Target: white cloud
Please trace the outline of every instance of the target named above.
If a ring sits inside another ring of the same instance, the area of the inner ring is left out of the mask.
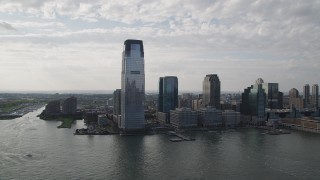
[[[166,75],[178,75],[181,90],[201,90],[201,82],[206,73],[218,73],[223,85],[222,90],[241,90],[253,83],[256,78],[262,77],[267,81],[279,82],[281,89],[288,90],[293,87],[300,88],[306,83],[319,83],[318,77],[310,74],[317,71],[320,66],[319,60],[320,38],[320,2],[315,0],[303,1],[294,0],[280,1],[255,0],[241,1],[236,0],[228,1],[219,0],[213,1],[178,0],[174,1],[165,0],[89,1],[84,0],[76,1],[71,0],[37,1],[1,0],[0,5],[0,13],[7,15],[0,22],[0,72],[12,75],[12,80],[19,81],[13,74],[20,73],[25,77],[24,82],[29,77],[35,78],[41,75],[39,81],[43,82],[47,78],[58,83],[57,89],[75,88],[85,89],[89,86],[93,89],[112,89],[119,88],[122,44],[125,39],[133,38],[144,40],[146,60],[146,89],[157,89],[158,77]],[[3,84],[17,88],[14,84],[7,81]],[[86,83],[69,84],[73,81],[77,82],[84,79]],[[110,83],[99,83],[104,77]],[[36,85],[28,88],[43,88]],[[27,82],[24,87],[29,87]]]
[[[16,29],[10,24],[6,22],[0,22],[0,32],[1,30],[4,31],[16,31]]]

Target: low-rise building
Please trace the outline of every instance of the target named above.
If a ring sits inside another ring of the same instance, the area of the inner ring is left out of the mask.
[[[195,99],[197,100],[192,100],[192,110],[196,111],[197,110],[203,107],[203,100],[201,99]]]
[[[170,113],[160,112],[158,112],[157,115],[158,120],[162,122],[162,123],[166,123],[169,122],[169,117]]]
[[[174,110],[170,110],[170,123],[174,126],[180,128],[196,127],[197,125],[197,112],[195,111],[193,111],[189,108],[178,108]]]
[[[298,118],[294,119],[285,119],[281,120],[283,126],[288,127],[292,129],[304,131],[318,133],[320,133],[320,121],[315,119],[309,118]]]
[[[226,111],[222,112],[222,117],[223,125],[227,127],[231,127],[238,126],[240,122],[240,113],[232,110],[224,110]]]
[[[102,115],[98,115],[98,124],[100,127],[104,127],[108,125],[110,122],[109,123],[110,120],[106,117],[108,116],[104,114]]]
[[[200,126],[205,127],[221,126],[222,124],[222,111],[212,107],[208,107],[206,108],[202,108],[198,110],[198,121]]]

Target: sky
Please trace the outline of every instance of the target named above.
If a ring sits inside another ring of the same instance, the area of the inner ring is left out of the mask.
[[[293,88],[301,90],[304,84],[320,84],[320,0],[175,0],[50,0],[0,0],[0,90],[4,91],[35,90],[113,90],[121,87],[121,69],[123,44],[126,39],[143,39],[145,55],[145,68],[146,90],[157,90],[159,77],[166,76],[177,76],[179,83],[179,91],[202,91],[202,82],[206,74],[218,74],[221,84],[221,91],[240,91],[253,84],[260,77],[266,82],[279,83],[279,90],[286,92]]]

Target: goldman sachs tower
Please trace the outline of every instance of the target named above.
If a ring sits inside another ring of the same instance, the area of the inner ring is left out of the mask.
[[[119,127],[122,132],[141,130],[145,128],[144,106],[145,92],[145,84],[144,61],[144,55],[143,42],[140,40],[126,40],[124,43],[124,47],[122,57],[122,62],[121,97],[121,119],[119,122]]]

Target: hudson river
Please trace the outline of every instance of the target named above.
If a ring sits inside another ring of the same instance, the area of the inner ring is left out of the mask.
[[[208,132],[197,132],[188,134],[196,138],[196,141],[170,142],[168,135],[163,134],[143,136],[124,136],[115,135],[93,136],[73,136],[73,130],[84,126],[82,121],[78,121],[71,129],[56,129],[60,122],[41,120],[35,116],[40,113],[41,109],[14,120],[0,120],[0,179],[33,179],[139,179],[222,179],[289,179],[320,179],[320,135],[294,131],[290,134],[274,136],[265,134],[263,130],[245,129],[232,131]]]

